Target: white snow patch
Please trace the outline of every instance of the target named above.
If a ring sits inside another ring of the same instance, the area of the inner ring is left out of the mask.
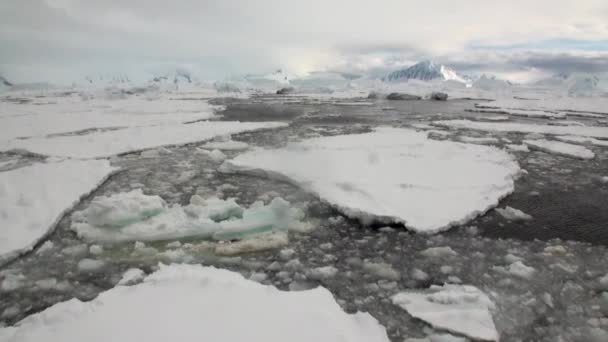
[[[595,154],[590,150],[582,146],[556,141],[542,139],[540,140],[524,140],[523,142],[531,148],[541,151],[581,159],[591,159],[595,158]]]
[[[207,140],[217,136],[255,130],[283,127],[288,124],[276,122],[238,122],[216,121],[206,121],[189,124],[168,125],[145,127],[137,127],[101,132],[96,132],[84,135],[60,136],[45,138],[37,138],[12,140],[0,146],[0,150],[22,149],[38,154],[54,156],[63,156],[75,158],[98,158],[163,146],[178,145]]]
[[[499,200],[514,190],[514,180],[521,170],[514,158],[504,151],[491,147],[427,139],[426,133],[407,129],[377,128],[375,132],[369,133],[317,138],[293,144],[281,149],[246,152],[223,164],[219,171],[250,173],[289,179],[310,191],[318,194],[324,200],[336,206],[348,216],[366,221],[399,222],[418,232],[435,233],[456,224],[465,222],[497,205]],[[311,167],[311,165],[323,165],[324,167]]]
[[[0,241],[0,264],[24,252],[31,250],[35,244],[51,232],[63,214],[104,181],[115,169],[111,167],[107,160],[90,160],[88,161],[64,161],[49,163],[40,163],[17,169],[0,173]]]
[[[412,316],[425,321],[434,327],[467,336],[476,339],[491,341],[497,341],[499,337],[490,311],[494,309],[494,303],[481,291],[474,286],[446,284],[442,286],[433,285],[428,291],[404,291],[392,296],[393,303],[404,309]]]
[[[113,341],[117,342],[138,341],[150,342],[176,340],[181,342],[206,341],[239,342],[243,341],[292,342],[326,341],[373,342],[389,342],[386,331],[373,317],[366,313],[346,314],[335,301],[330,292],[321,287],[299,292],[285,292],[243,278],[240,274],[214,268],[189,265],[160,266],[160,270],[145,278],[143,283],[131,286],[119,286],[102,293],[95,299],[89,302],[82,302],[76,299],[57,304],[39,313],[29,316],[14,326],[0,328],[0,340],[19,342],[33,341],[92,342]]]

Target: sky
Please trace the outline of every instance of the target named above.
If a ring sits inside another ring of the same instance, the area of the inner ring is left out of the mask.
[[[67,82],[101,74],[125,74],[133,77],[160,74],[176,69],[187,70],[203,79],[222,79],[250,73],[258,74],[280,69],[297,75],[318,70],[380,74],[428,59],[451,66],[460,73],[472,75],[486,73],[519,82],[570,72],[600,73],[608,71],[608,0],[598,0],[344,0],[98,0],[0,0],[0,74],[16,82]]]

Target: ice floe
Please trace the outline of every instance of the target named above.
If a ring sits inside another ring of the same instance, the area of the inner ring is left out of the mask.
[[[550,153],[581,159],[591,159],[595,158],[595,154],[590,150],[582,146],[556,141],[552,141],[544,139],[538,140],[524,140],[523,142],[531,149],[545,152]]]
[[[608,140],[602,140],[588,137],[580,136],[572,136],[568,135],[570,136],[556,136],[555,138],[562,141],[567,142],[579,144],[588,144],[598,146],[608,147]]]
[[[220,170],[226,172],[241,172],[286,178],[319,196],[342,211],[348,216],[367,222],[376,221],[404,223],[408,228],[420,232],[434,233],[467,221],[497,205],[499,200],[513,191],[514,181],[520,171],[518,163],[508,153],[492,147],[428,139],[425,133],[406,129],[379,128],[370,133],[317,138],[289,145],[285,148],[273,150],[256,150],[242,154],[224,163]]]
[[[469,129],[482,131],[499,132],[510,132],[533,133],[546,134],[583,136],[599,138],[608,138],[608,127],[584,126],[560,126],[523,123],[509,122],[483,122],[467,120],[439,120],[432,123],[441,127],[446,127],[462,129]]]
[[[428,323],[436,328],[467,336],[474,339],[490,341],[498,341],[499,335],[493,321],[491,312],[494,308],[494,304],[487,295],[474,286],[446,284],[442,286],[433,285],[429,290],[400,292],[392,297],[392,302],[405,310],[411,315]]]
[[[0,340],[16,342],[37,341],[60,341],[64,342],[97,341],[145,341],[149,342],[175,340],[183,342],[192,341],[263,341],[272,342],[297,341],[308,342],[312,341],[389,342],[386,330],[371,315],[364,313],[346,314],[335,301],[330,292],[321,287],[299,292],[286,292],[245,279],[240,274],[209,267],[186,265],[161,266],[160,270],[146,277],[142,283],[131,286],[119,286],[102,293],[94,300],[86,302],[75,299],[56,304],[42,312],[30,316],[11,327],[0,328]]]
[[[301,209],[291,207],[288,202],[279,197],[275,198],[266,206],[261,202],[256,202],[246,209],[238,205],[234,199],[223,200],[218,198],[204,199],[197,195],[192,196],[189,205],[183,206],[176,204],[170,207],[159,196],[144,195],[139,188],[126,193],[120,193],[109,196],[97,196],[88,207],[73,214],[71,227],[82,239],[105,243],[125,241],[150,241],[176,239],[188,237],[211,238],[218,240],[239,240],[250,236],[273,231],[306,230],[310,226],[302,220],[305,214]],[[247,249],[246,246],[235,245],[231,247],[217,247],[225,254],[231,254],[227,249]]]
[[[31,250],[34,245],[50,233],[63,214],[104,181],[114,170],[106,160],[92,160],[88,161],[65,161],[33,164],[33,165],[0,173],[0,227],[0,263],[18,255],[19,253]]]
[[[277,128],[286,126],[286,123],[272,122],[246,122],[208,121],[187,124],[126,128],[112,131],[96,132],[84,135],[61,136],[42,138],[19,139],[0,144],[0,150],[21,149],[44,155],[55,156],[63,156],[75,158],[98,158],[163,146],[186,144],[211,139],[218,136],[256,130]]]

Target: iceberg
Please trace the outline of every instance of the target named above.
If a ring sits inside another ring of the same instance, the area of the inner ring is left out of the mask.
[[[115,170],[107,160],[90,160],[86,161],[65,161],[40,163],[0,173],[0,241],[0,264],[28,251],[52,231],[65,212],[69,210],[85,196],[98,187]]]
[[[389,342],[385,328],[373,317],[367,313],[346,314],[339,306],[329,291],[322,287],[298,292],[286,292],[245,279],[238,273],[197,265],[160,265],[160,269],[144,279],[142,283],[130,286],[118,286],[102,293],[92,301],[85,302],[75,299],[56,304],[41,312],[30,316],[11,327],[0,327],[0,340],[13,342],[46,341],[78,342],[85,341],[96,342],[109,341],[120,342],[143,341],[149,342],[172,341],[213,341],[232,342],[251,341],[282,342],[286,341],[297,342],[323,341],[332,342]]]
[[[319,195],[321,199],[335,206],[347,216],[369,223],[373,221],[402,223],[412,230],[427,233],[435,233],[465,222],[497,205],[499,200],[513,191],[514,181],[520,170],[518,163],[507,153],[494,147],[428,139],[426,133],[408,129],[378,128],[374,132],[368,133],[316,138],[291,144],[284,148],[272,150],[259,149],[242,154],[220,166],[221,172],[239,172],[287,179],[311,192]]]

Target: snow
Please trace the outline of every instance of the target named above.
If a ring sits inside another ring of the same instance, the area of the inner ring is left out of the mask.
[[[309,342],[314,341],[389,342],[386,332],[374,317],[366,313],[346,314],[338,305],[329,291],[321,287],[299,292],[286,292],[245,279],[240,274],[214,268],[190,265],[160,265],[160,270],[146,277],[141,284],[130,286],[119,286],[104,292],[91,302],[84,302],[74,299],[56,304],[42,312],[30,316],[13,326],[0,328],[0,340],[13,342],[44,341],[80,342],[123,341],[223,341]]]
[[[599,146],[608,147],[608,140],[602,140],[588,137],[576,136],[566,135],[568,136],[556,136],[555,138],[562,141],[567,142],[578,144],[589,144]]]
[[[291,229],[300,230],[304,224],[299,221],[305,216],[302,210],[291,207],[288,202],[279,197],[275,198],[267,205],[257,201],[247,209],[241,207],[233,199],[223,200],[215,197],[204,199],[197,195],[192,196],[189,205],[183,206],[176,204],[170,207],[160,197],[145,195],[139,188],[126,193],[120,193],[109,196],[99,196],[93,199],[90,206],[73,214],[71,228],[84,240],[96,242],[150,241],[177,239],[188,237],[212,238],[218,240],[228,240],[243,239],[249,236],[272,231],[281,231]]]
[[[47,135],[80,131],[88,129],[103,128],[148,126],[176,124],[214,118],[214,107],[203,101],[151,101],[131,99],[122,101],[95,101],[91,102],[57,98],[58,103],[36,104],[13,104],[5,102],[0,102],[0,140],[8,140],[20,137],[42,137]]]
[[[35,164],[10,171],[0,172],[0,240],[0,264],[24,252],[31,250],[33,246],[51,232],[63,214],[103,182],[115,169],[105,160],[91,160],[87,161],[64,161]]]
[[[273,150],[260,149],[242,154],[222,165],[219,171],[250,173],[289,179],[309,191],[315,193],[350,217],[359,219],[364,222],[376,221],[404,223],[407,227],[417,232],[434,233],[467,221],[497,205],[499,200],[513,191],[514,181],[520,171],[518,163],[508,153],[492,147],[427,139],[426,133],[408,129],[378,128],[373,132],[369,133],[317,138],[289,145],[285,148]],[[323,165],[323,167],[311,167],[311,165]]]
[[[412,316],[428,323],[436,328],[467,336],[474,339],[493,341],[497,341],[499,337],[490,312],[494,309],[494,304],[484,293],[474,286],[446,284],[442,286],[432,285],[428,291],[404,291],[392,296],[393,303],[407,311]]]
[[[504,218],[511,221],[523,221],[532,220],[532,216],[527,214],[522,211],[518,209],[513,208],[509,206],[504,207],[506,208],[497,208],[496,211]]]
[[[63,156],[75,158],[98,158],[163,146],[186,144],[210,139],[216,136],[231,134],[242,132],[283,127],[288,124],[276,122],[245,122],[210,121],[181,125],[168,125],[130,128],[100,132],[95,132],[85,135],[59,136],[48,138],[36,138],[12,140],[0,145],[0,150],[23,149],[35,153],[52,156]]]
[[[561,126],[508,122],[484,122],[465,120],[439,120],[432,123],[437,126],[464,129],[469,129],[494,132],[510,132],[533,133],[546,134],[584,136],[599,138],[608,138],[608,127],[580,126]]]
[[[129,269],[123,273],[123,275],[121,279],[118,283],[118,285],[132,285],[141,281],[145,278],[145,274],[141,269],[137,268],[131,268]]]
[[[591,159],[595,158],[595,154],[590,150],[585,147],[557,141],[551,141],[543,139],[538,140],[525,140],[522,142],[529,146],[529,148],[549,153],[554,153],[560,155],[582,159]]]

